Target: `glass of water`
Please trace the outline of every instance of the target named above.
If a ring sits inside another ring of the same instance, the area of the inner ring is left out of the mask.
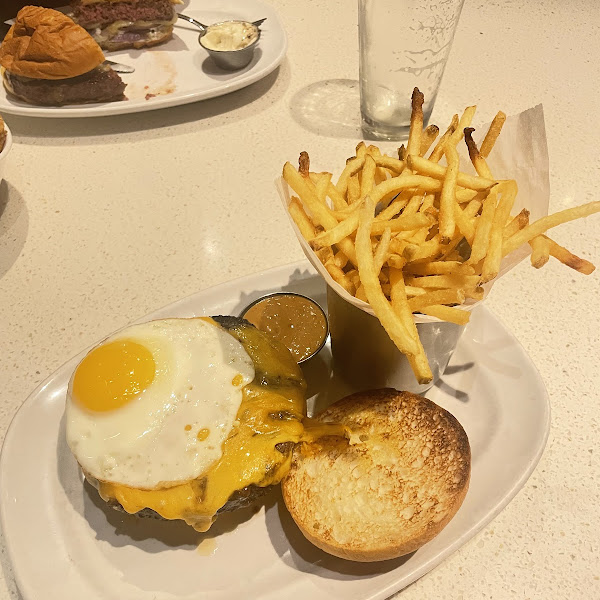
[[[370,139],[393,140],[405,138],[408,134],[411,112],[411,96],[414,88],[418,87],[425,97],[423,108],[425,125],[430,117],[449,53],[464,0],[358,0],[359,43],[360,57],[360,98],[363,133]]]

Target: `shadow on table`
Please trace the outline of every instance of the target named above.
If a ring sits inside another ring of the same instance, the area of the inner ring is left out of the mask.
[[[29,216],[23,195],[4,179],[0,184],[0,279],[5,275],[16,261],[21,253],[26,242],[29,225]]]
[[[285,59],[281,66],[261,80],[242,89],[219,97],[173,107],[129,114],[89,118],[35,118],[10,115],[5,115],[13,134],[20,143],[42,146],[55,146],[64,144],[64,139],[76,137],[85,138],[86,144],[107,144],[113,142],[111,136],[126,133],[132,134],[130,142],[169,137],[183,132],[178,126],[189,125],[189,132],[202,131],[227,124],[242,122],[252,116],[269,109],[275,101],[283,96],[290,82],[290,70]]]
[[[10,598],[14,598],[16,600],[24,600],[18,588],[13,574],[11,565],[9,560],[5,542],[1,526],[0,527],[0,568],[3,574]]]
[[[290,112],[293,119],[305,129],[318,135],[335,138],[360,139],[364,137],[361,127],[359,86],[358,81],[346,79],[334,79],[315,82],[301,89],[293,96],[290,106]]]
[[[396,559],[373,562],[357,562],[345,560],[329,554],[321,550],[308,541],[300,531],[286,508],[280,491],[275,492],[279,498],[274,508],[267,511],[265,519],[268,532],[274,547],[284,563],[296,570],[316,575],[323,578],[339,580],[362,579],[376,576],[393,570],[404,564],[413,556],[414,552]]]

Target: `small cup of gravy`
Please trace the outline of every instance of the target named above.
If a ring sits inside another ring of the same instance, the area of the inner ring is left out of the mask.
[[[268,295],[258,299],[245,308],[240,315],[260,330],[266,332],[285,345],[296,359],[299,364],[306,362],[320,351],[325,344],[328,334],[328,325],[327,318],[322,308],[314,300],[299,294],[283,292]]]
[[[199,44],[207,50],[212,58],[219,67],[228,70],[235,70],[243,68],[249,64],[252,58],[254,50],[260,38],[260,29],[251,22],[233,20],[212,24],[199,34]]]

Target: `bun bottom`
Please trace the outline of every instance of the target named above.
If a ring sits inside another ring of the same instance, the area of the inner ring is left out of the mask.
[[[358,393],[337,402],[315,418],[321,422],[340,423],[349,427],[353,434],[351,442],[341,437],[324,437],[315,442],[298,444],[294,450],[291,469],[282,483],[283,498],[292,517],[303,534],[311,543],[328,553],[344,559],[362,562],[372,562],[393,559],[413,552],[437,535],[457,512],[467,492],[470,477],[471,455],[467,436],[460,424],[452,415],[429,400],[416,395],[391,389],[384,389]]]

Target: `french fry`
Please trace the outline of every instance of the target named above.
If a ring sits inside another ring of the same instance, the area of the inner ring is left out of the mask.
[[[426,263],[412,263],[406,266],[406,273],[413,275],[433,275],[450,274],[473,275],[474,271],[473,267],[462,262],[456,261],[434,261]]]
[[[472,219],[465,216],[463,209],[461,209],[458,203],[454,202],[453,206],[455,223],[458,229],[465,239],[468,241],[469,245],[473,244],[475,233],[475,224]],[[478,202],[475,199],[473,202]]]
[[[592,273],[595,269],[595,267],[592,263],[573,254],[568,250],[546,236],[541,236],[547,241],[549,248],[550,255],[552,256],[567,266],[583,274],[588,275]]]
[[[367,196],[364,205],[360,210],[359,224],[355,240],[359,272],[366,296],[371,307],[392,340],[402,353],[414,355],[419,351],[416,343],[397,316],[383,292],[378,278],[375,273],[371,245],[371,228],[374,218],[374,210],[375,204],[371,198]]]
[[[506,115],[500,110],[494,118],[482,143],[480,149],[480,155],[484,158],[488,157],[497,139],[506,120]]]
[[[358,156],[348,161],[337,182],[336,187],[341,195],[344,196],[348,185],[348,181],[350,177],[354,175],[363,167],[365,159],[364,156],[360,157]]]
[[[309,177],[310,173],[310,161],[308,153],[306,151],[302,151],[299,156],[299,167],[298,171],[302,177]]]
[[[395,172],[399,174],[403,172],[406,166],[406,162],[401,160],[397,159],[384,155],[380,155],[374,158],[375,162],[378,167],[382,167],[390,170]]]
[[[384,231],[378,243],[377,248],[374,255],[374,268],[377,275],[381,272],[383,265],[386,261],[389,255],[389,247],[391,239],[391,230],[388,226]]]
[[[319,173],[315,185],[315,191],[317,196],[321,202],[326,203],[328,188],[331,183],[331,173]]]
[[[438,235],[418,246],[413,244],[407,244],[403,251],[403,255],[408,262],[422,261],[428,259],[436,258],[439,254],[441,250],[440,236]]]
[[[317,234],[316,229],[306,214],[298,198],[292,197],[291,201],[288,207],[288,210],[291,216],[304,238],[308,241],[312,240]]]
[[[550,248],[549,239],[542,235],[532,238],[529,242],[532,250],[531,259],[531,263],[534,268],[538,269],[544,266],[548,262],[550,255]]]
[[[402,197],[398,196],[394,201],[377,215],[376,221],[385,221],[389,220],[393,218],[397,215],[405,208],[408,203],[409,199],[406,197]]]
[[[353,204],[359,201],[360,197],[360,182],[357,174],[350,176],[347,182],[347,204]]]
[[[331,276],[333,280],[344,288],[349,294],[353,295],[355,291],[355,287],[340,267],[337,266],[333,261],[329,261],[324,265],[326,269]]]
[[[459,124],[459,118],[457,114],[455,114],[452,119],[451,123],[446,131],[438,141],[438,142],[431,153],[428,160],[437,163],[442,158],[444,151],[445,145],[450,137],[454,132],[457,128]]]
[[[397,218],[386,221],[377,221],[373,224],[372,231],[374,235],[381,235],[388,227],[393,232],[411,231],[425,227],[429,227],[431,223],[431,216],[420,213],[415,214],[401,215]]]
[[[404,282],[408,285],[430,289],[433,288],[452,288],[457,287],[461,288],[466,287],[473,287],[477,285],[480,279],[478,275],[447,274],[443,275],[419,276],[420,277],[407,276]]]
[[[456,128],[449,137],[444,146],[443,153],[446,154],[446,149],[450,147],[456,148],[458,144],[462,139],[464,135],[464,130],[469,127],[476,111],[476,106],[470,106],[465,109]]]
[[[483,203],[480,217],[477,221],[475,228],[475,234],[471,246],[471,253],[467,262],[470,264],[476,264],[483,260],[487,252],[489,244],[489,237],[495,213],[497,200],[497,187],[493,187],[490,191]]]
[[[536,236],[544,233],[549,229],[564,223],[600,212],[600,201],[594,201],[580,206],[568,209],[543,217],[519,231],[505,241],[502,247],[502,256],[506,256]]]
[[[426,192],[434,192],[442,190],[442,183],[438,180],[432,178],[419,175],[405,175],[404,173],[399,176],[385,181],[379,184],[372,189],[369,194],[375,205],[386,196],[390,194],[395,193],[412,188],[418,188]]]
[[[394,311],[396,313],[416,345],[418,351],[413,355],[407,355],[409,363],[416,377],[419,384],[425,384],[430,382],[433,377],[425,352],[419,337],[412,313],[409,307],[403,279],[402,271],[398,269],[390,269],[390,282],[391,286],[390,293],[391,304]]]
[[[516,182],[511,181],[501,183],[500,197],[495,211],[494,218],[490,232],[490,239],[487,253],[483,262],[481,283],[489,282],[497,276],[500,268],[500,264],[503,254],[503,230],[508,220],[517,192],[517,187]]]
[[[413,91],[411,100],[412,106],[409,133],[409,137],[407,143],[407,155],[410,156],[415,155],[420,156],[423,122],[424,117],[422,108],[424,101],[424,96],[416,86]]]
[[[402,269],[406,263],[406,259],[403,257],[396,254],[393,254],[388,257],[387,262],[388,266],[392,268]]]
[[[441,180],[445,180],[447,169],[441,165],[418,156],[409,156],[407,159],[407,164],[409,168],[417,173]],[[461,187],[477,191],[486,191],[496,184],[493,178],[477,177],[461,172],[457,172],[457,177],[456,184]]]
[[[464,235],[459,231],[445,248],[440,257],[443,260],[457,260],[457,258],[453,258],[452,256],[455,250],[464,239]],[[481,205],[479,201],[473,199],[465,208],[463,211],[463,216],[470,218],[474,217],[478,212]]]
[[[341,195],[335,186],[331,181],[331,177],[329,180],[326,192],[328,197],[331,199],[334,210],[342,210],[348,207],[348,204],[342,194]]]
[[[439,134],[439,127],[435,125],[430,125],[423,131],[422,135],[420,149],[419,154],[422,158],[429,149]]]
[[[334,245],[339,243],[344,239],[353,234],[356,230],[358,226],[359,216],[359,210],[357,210],[347,218],[341,221],[334,227],[318,234],[311,242],[312,247],[316,249],[321,247]]]
[[[430,306],[422,309],[422,312],[427,315],[435,317],[443,321],[450,322],[460,325],[466,325],[470,319],[470,312],[452,307],[438,305],[436,306]]]
[[[466,298],[474,299],[478,301],[484,299],[485,292],[484,288],[477,286],[479,287],[468,287],[462,288]]]
[[[405,291],[407,295],[407,297],[411,297],[423,295],[427,293],[427,291],[422,288],[418,288],[413,286],[405,285]]]
[[[364,198],[371,190],[375,184],[375,180],[376,164],[372,156],[367,155],[363,166],[361,183],[360,184],[360,199]]]
[[[429,306],[443,304],[462,304],[465,300],[465,295],[461,288],[454,288],[450,289],[444,289],[426,292],[425,293],[412,298],[408,301],[411,312],[418,312]]]
[[[489,179],[494,179],[485,159],[480,153],[472,137],[472,132],[475,131],[474,128],[469,127],[464,130],[465,141],[468,149],[470,158],[475,169],[479,176]]]
[[[451,145],[447,145],[445,152],[448,163],[442,188],[440,198],[439,230],[442,244],[448,243],[454,235],[455,229],[454,207],[456,204],[455,199],[459,162],[458,154],[455,148]]]
[[[361,286],[360,277],[357,269],[352,269],[345,273],[346,276],[355,287],[357,290]]]
[[[364,285],[361,284],[357,289],[355,296],[356,298],[368,303],[368,299],[366,295]]]
[[[333,261],[339,268],[344,269],[344,268],[348,263],[348,259],[344,253],[340,251],[336,253],[335,254],[332,259]]]
[[[506,240],[507,239],[525,227],[529,224],[529,218],[530,214],[527,209],[523,209],[504,227],[503,234],[503,239]]]
[[[426,194],[420,207],[419,208],[419,212],[426,212],[433,206],[435,199],[435,195],[433,194]]]
[[[321,263],[325,265],[329,261],[334,259],[333,251],[331,247],[326,247],[315,251],[316,256],[317,256]]]

